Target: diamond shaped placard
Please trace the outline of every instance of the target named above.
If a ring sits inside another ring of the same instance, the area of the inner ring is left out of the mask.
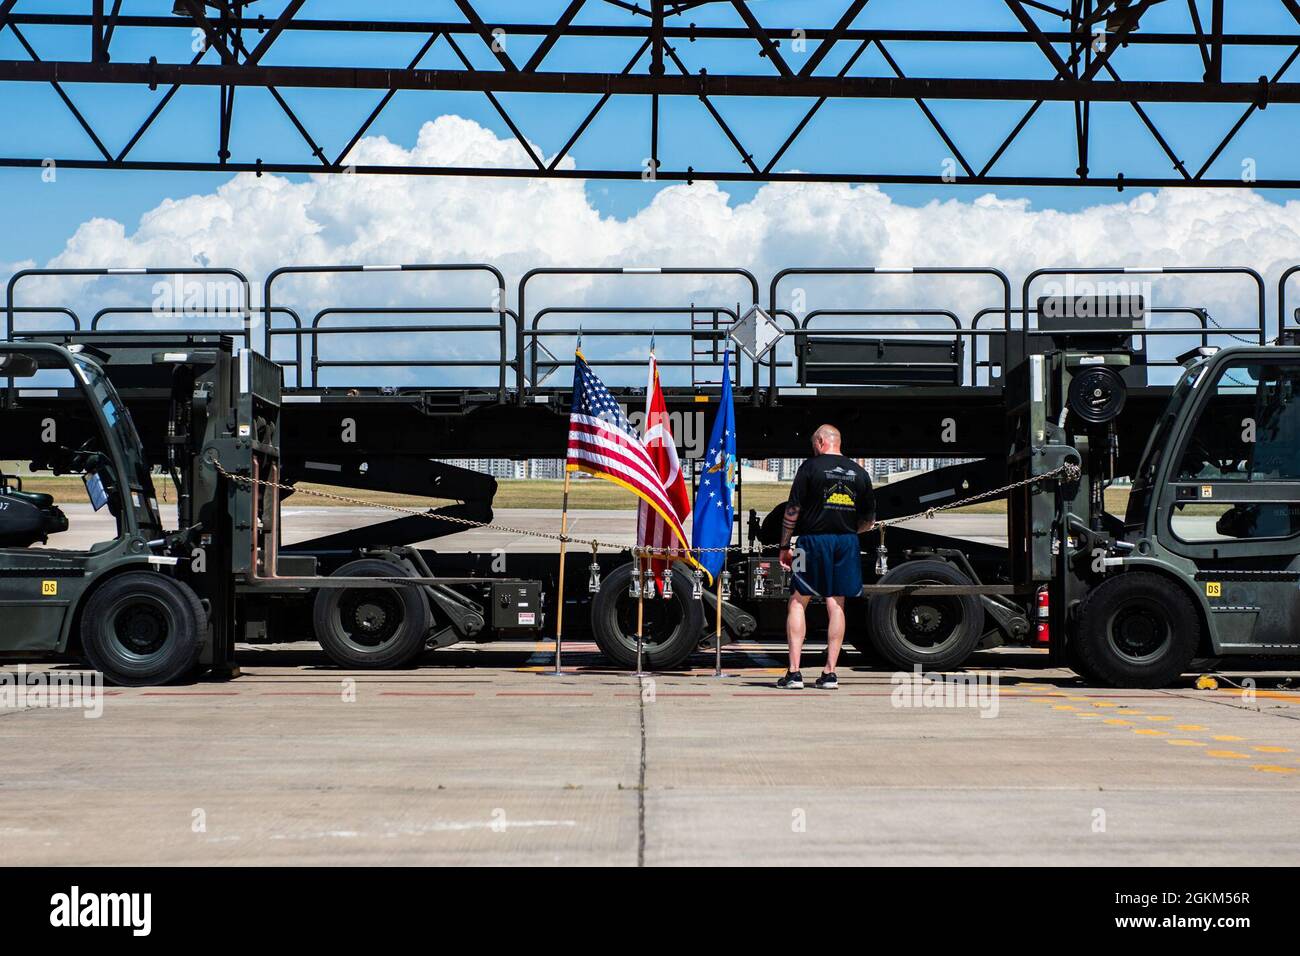
[[[728,335],[753,361],[758,361],[783,337],[784,332],[770,315],[758,305],[753,305],[731,328]]]

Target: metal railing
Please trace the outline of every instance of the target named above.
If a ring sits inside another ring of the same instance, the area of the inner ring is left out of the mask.
[[[1211,338],[1226,336],[1241,339],[1243,333],[1258,333],[1257,327],[1235,327],[1219,325],[1204,307],[1169,306],[1165,307],[1148,307],[1143,310],[1148,315],[1188,315],[1197,320],[1197,327],[1156,328],[1149,325],[1127,332],[1134,339],[1149,336],[1199,336],[1202,346],[1209,346]],[[978,370],[989,369],[991,381],[993,369],[1002,366],[1004,362],[995,361],[992,355],[982,359],[972,352],[970,368],[972,380],[978,382]],[[1031,338],[1086,334],[1084,330],[1069,330],[1041,329],[1031,323],[1028,334]],[[1144,343],[1137,350],[1144,352],[1143,364],[1149,367],[1179,367],[1176,357],[1152,359]],[[1001,310],[986,308],[975,314],[972,324],[977,329],[987,317],[1001,315]],[[1092,329],[1085,331],[1100,335],[1116,335],[1129,330]],[[1030,309],[1031,321],[1038,313],[1038,309]],[[1021,308],[1014,308],[1012,314],[1022,314]]]
[[[542,341],[547,338],[651,338],[686,339],[691,342],[707,341],[715,346],[727,339],[729,327],[701,328],[693,323],[698,316],[726,317],[729,323],[737,321],[740,315],[734,308],[691,306],[640,307],[575,307],[555,306],[542,308],[534,315],[530,326],[524,330],[529,358],[525,381],[534,390],[540,387],[545,377],[562,368],[573,368],[575,360],[555,358]],[[655,326],[631,325],[614,328],[571,326],[544,328],[543,321],[552,316],[612,316],[685,316],[692,320],[692,326],[679,329]],[[691,368],[695,371],[702,364],[720,368],[720,361],[701,363],[694,353],[690,359],[656,358],[660,368]],[[601,367],[644,367],[647,359],[640,357],[634,359],[600,358]],[[732,350],[733,379],[739,378],[741,373],[739,350]],[[538,357],[539,350],[550,356],[544,360]],[[543,367],[548,369],[544,376],[540,371]],[[715,348],[719,356],[723,353]]]
[[[520,358],[516,370],[517,402],[522,405],[527,401],[529,386],[527,371],[538,367],[539,340],[543,335],[581,334],[585,336],[669,334],[669,330],[656,330],[646,327],[629,327],[624,330],[571,330],[566,333],[556,329],[541,330],[535,316],[531,316],[526,305],[528,284],[543,276],[687,276],[691,277],[722,276],[736,279],[746,286],[749,295],[737,301],[757,303],[759,295],[759,286],[756,278],[746,269],[723,267],[690,268],[686,267],[606,267],[588,268],[549,267],[530,270],[522,276],[518,285],[517,302],[519,321],[516,352]],[[662,307],[592,306],[569,313],[583,312],[587,314],[653,314],[653,309]],[[683,334],[707,338],[713,334],[711,330],[690,329]],[[758,367],[755,363],[752,380],[756,402],[759,382]],[[668,308],[690,310],[690,306]],[[538,311],[539,317],[547,313],[546,309]],[[671,338],[681,334],[672,329]],[[740,384],[739,365],[736,384]],[[528,356],[527,364],[523,359],[526,352]],[[613,364],[602,360],[601,365]],[[556,306],[550,310],[554,315]]]
[[[315,314],[309,329],[298,330],[297,335],[310,334],[312,341],[312,387],[318,387],[319,369],[323,367],[434,367],[461,366],[498,368],[497,394],[499,402],[504,403],[507,397],[506,376],[511,360],[508,350],[509,334],[507,319],[513,320],[518,331],[519,315],[507,308],[504,276],[497,267],[484,263],[414,263],[389,265],[300,265],[277,268],[267,275],[263,287],[263,312],[269,315],[275,282],[283,277],[296,275],[395,273],[418,274],[441,273],[483,273],[494,279],[494,288],[487,306],[439,307],[326,308]],[[414,334],[424,332],[495,332],[498,342],[498,354],[494,359],[472,360],[320,360],[318,347],[321,335],[341,334],[350,329],[361,334]],[[393,325],[322,326],[321,322],[331,314],[492,314],[498,316],[498,321],[490,324],[466,324],[446,326]],[[269,356],[271,341],[268,321],[264,352]]]
[[[1264,280],[1256,270],[1246,267],[1181,267],[1131,266],[1127,267],[1063,267],[1038,269],[1028,274],[1022,285],[1022,330],[1027,324],[1026,318],[1032,311],[1029,304],[1031,287],[1036,280],[1046,276],[1115,275],[1174,275],[1185,276],[1208,275],[1232,275],[1246,277],[1253,281],[1257,294],[1257,325],[1231,329],[1232,333],[1255,332],[1259,344],[1264,344],[1267,336],[1266,321],[1266,296]],[[1098,329],[1083,329],[1036,330],[1031,334],[1074,335],[1096,334]],[[1150,330],[1143,334],[1152,334]]]
[[[774,317],[784,316],[796,323],[797,349],[806,349],[817,337],[832,338],[837,335],[849,335],[860,339],[880,337],[888,339],[929,338],[950,337],[963,349],[966,338],[975,341],[982,337],[1005,337],[1015,332],[1019,333],[1022,353],[1029,346],[1023,322],[1020,330],[983,330],[963,326],[957,314],[947,309],[819,309],[810,311],[806,316],[830,316],[834,315],[940,317],[950,318],[955,327],[951,329],[926,329],[914,328],[890,329],[864,328],[818,332],[809,331],[807,320],[800,321],[793,310],[781,308],[778,304],[780,285],[786,279],[799,276],[825,277],[938,276],[966,276],[991,278],[1000,289],[1003,305],[1001,311],[1008,316],[1007,327],[1011,313],[1011,283],[1004,273],[998,269],[982,267],[925,267],[880,266],[876,267],[803,267],[783,269],[774,275],[769,286],[769,311]],[[769,403],[777,394],[776,368],[769,369],[770,386]]]
[[[20,270],[11,276],[6,287],[5,318],[5,341],[13,341],[15,313],[27,308],[15,306],[15,291],[21,281],[36,277],[70,277],[93,278],[157,277],[164,276],[178,279],[184,276],[225,276],[233,280],[242,294],[233,312],[242,316],[245,329],[251,327],[252,318],[249,282],[242,272],[231,268],[219,267],[183,267],[179,268],[99,268],[91,269],[33,268]]]
[[[1278,283],[1277,301],[1278,305],[1278,336],[1280,340],[1288,329],[1300,329],[1300,311],[1291,317],[1294,321],[1288,326],[1286,310],[1286,289],[1289,279],[1300,272],[1300,265],[1295,265],[1288,268],[1282,273]]]
[[[483,263],[383,265],[301,265],[276,268],[263,281],[263,304],[251,307],[248,280],[236,269],[210,267],[127,269],[24,269],[8,279],[5,307],[5,339],[38,331],[25,326],[58,320],[81,338],[218,331],[268,355],[287,337],[291,353],[277,360],[296,379],[291,387],[320,389],[329,369],[440,368],[494,369],[497,401],[526,404],[542,387],[546,375],[573,365],[572,357],[556,357],[544,343],[581,335],[591,340],[661,337],[672,342],[690,341],[689,358],[670,350],[658,363],[665,369],[691,367],[691,387],[712,387],[730,327],[759,296],[759,282],[744,268],[537,268],[522,275],[517,288],[517,311],[507,307],[505,278],[497,267]],[[1193,336],[1205,346],[1220,337],[1263,343],[1267,340],[1264,281],[1255,270],[1243,267],[1123,267],[1043,268],[1030,273],[1021,284],[1021,306],[1013,309],[1010,282],[999,269],[976,267],[878,267],[794,267],[776,272],[768,287],[768,310],[789,339],[755,362],[733,348],[733,379],[739,393],[757,405],[766,380],[767,402],[774,402],[788,380],[803,388],[825,382],[840,385],[995,385],[993,369],[1031,351],[1040,337],[1123,333],[1127,330],[1039,329],[1030,300],[1034,285],[1051,276],[1237,276],[1253,281],[1259,306],[1254,321],[1222,325],[1202,306],[1146,307],[1147,323],[1131,332],[1138,349],[1147,349],[1146,336]],[[809,311],[779,307],[783,284],[796,277],[978,277],[993,281],[1002,302],[976,311],[968,324],[954,308],[816,308]],[[488,280],[486,301],[475,305],[327,306],[304,322],[296,309],[272,302],[282,283],[291,276],[376,273],[483,274]],[[126,278],[133,276],[180,279],[215,276],[230,280],[232,303],[220,307],[165,310],[143,306],[113,305],[95,311],[87,329],[71,307],[17,305],[16,288],[33,277]],[[588,278],[609,276],[712,277],[735,280],[739,294],[734,305],[625,305],[528,305],[539,297],[532,285],[547,276]],[[409,340],[429,333],[484,336],[495,343],[481,354],[448,357],[445,344],[395,355],[329,354],[329,342],[364,336]],[[1296,327],[1286,319],[1287,284],[1300,270],[1299,264],[1283,271],[1278,284],[1278,333]],[[881,343],[881,361],[876,364],[861,348],[838,362],[834,349],[843,340]],[[643,357],[590,355],[594,365],[620,368],[644,365]],[[195,329],[192,317],[231,319],[229,328]],[[1187,316],[1191,321],[1167,328],[1152,326],[1155,316]],[[1169,356],[1146,356],[1149,367],[1177,365]],[[654,320],[690,320],[687,327],[659,327]],[[442,324],[435,320],[457,316],[491,318]],[[574,317],[589,317],[606,325],[585,325]],[[118,328],[125,321],[148,328]],[[549,391],[568,384],[552,380]]]

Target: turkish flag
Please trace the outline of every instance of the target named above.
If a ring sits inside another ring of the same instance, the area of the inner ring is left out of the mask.
[[[687,528],[691,507],[689,493],[680,464],[658,372],[657,362],[652,352],[649,362],[649,378],[647,392],[646,416],[642,437],[643,443],[663,482],[667,498],[681,526]],[[637,545],[644,547],[667,548],[674,544],[674,536],[667,522],[642,500],[638,507]],[[662,573],[670,565],[667,558],[654,558],[649,563],[656,576],[656,590],[661,585]],[[688,553],[675,550],[683,559],[691,560]]]

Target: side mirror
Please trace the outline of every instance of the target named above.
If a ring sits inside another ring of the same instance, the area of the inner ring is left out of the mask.
[[[14,352],[0,353],[0,377],[29,378],[34,376],[38,369],[38,365],[34,357],[26,353]]]

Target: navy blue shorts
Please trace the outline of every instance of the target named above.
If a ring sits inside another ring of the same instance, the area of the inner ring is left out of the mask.
[[[859,541],[857,534],[817,534],[799,536],[796,547],[803,552],[803,570],[799,568],[799,554],[795,553],[792,583],[798,593],[819,597],[858,597],[863,586]]]

